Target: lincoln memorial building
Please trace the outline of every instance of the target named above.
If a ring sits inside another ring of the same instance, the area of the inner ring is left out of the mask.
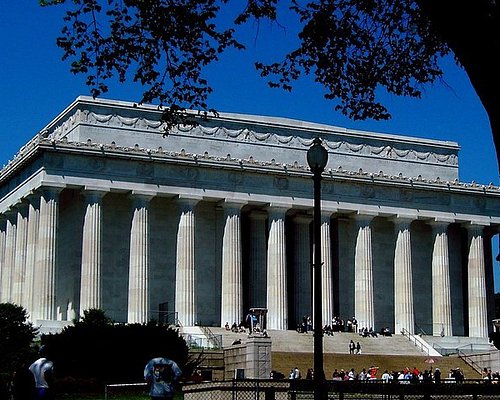
[[[216,118],[200,118],[194,114],[197,124],[181,125],[167,132],[157,107],[79,97],[16,153],[0,172],[0,302],[13,302],[26,308],[32,321],[43,328],[67,323],[90,308],[101,308],[116,322],[140,323],[172,314],[181,326],[222,326],[243,320],[251,307],[268,308],[267,329],[281,330],[295,329],[304,316],[312,316],[312,292],[320,289],[323,301],[323,325],[330,324],[334,315],[344,319],[356,317],[359,327],[389,327],[391,331],[486,338],[492,329],[494,306],[492,239],[500,231],[500,187],[459,182],[458,143],[359,131],[288,119],[222,113]],[[322,288],[312,288],[312,242],[313,185],[305,154],[317,136],[330,155],[322,180]]]

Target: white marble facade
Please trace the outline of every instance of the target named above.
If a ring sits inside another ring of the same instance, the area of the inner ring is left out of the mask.
[[[69,320],[89,308],[102,308],[116,321],[141,323],[155,317],[188,326],[196,325],[221,326],[242,320],[250,307],[268,307],[268,329],[294,329],[304,315],[312,315],[312,180],[306,164],[306,151],[318,135],[330,154],[323,180],[321,222],[323,325],[335,314],[345,319],[356,315],[358,326],[449,335],[487,337],[493,310],[493,283],[491,239],[500,228],[500,188],[462,183],[458,180],[458,143],[356,131],[287,119],[225,114],[210,120],[200,120],[198,126],[181,126],[165,135],[158,110],[154,107],[80,97],[21,149],[0,172],[0,301],[22,304],[36,323],[50,325],[59,320]]]

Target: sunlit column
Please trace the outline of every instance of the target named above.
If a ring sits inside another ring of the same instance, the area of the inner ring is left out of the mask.
[[[221,304],[221,327],[228,321],[230,325],[235,321],[238,325],[243,319],[243,297],[242,274],[242,260],[240,211],[243,204],[235,203],[224,203],[224,228],[222,248],[222,281]]]
[[[370,224],[374,216],[370,215],[357,215],[355,219],[357,231],[357,235],[355,253],[354,276],[355,286],[355,316],[358,322],[358,326],[367,327],[374,327],[374,306],[373,283],[373,268],[372,245],[372,234]]]
[[[40,213],[38,237],[38,244],[36,256],[35,273],[35,283],[34,298],[37,299],[37,306],[34,310],[34,319],[45,320],[56,320],[56,309],[55,305],[56,297],[56,267],[57,237],[59,198],[60,189],[56,188],[42,188],[40,191]]]
[[[84,191],[85,199],[85,213],[83,222],[82,243],[81,278],[80,291],[80,311],[79,315],[82,316],[84,311],[90,309],[100,309],[102,306],[102,203],[103,196],[107,193],[105,191],[91,190]]]
[[[467,226],[469,242],[468,267],[468,310],[469,332],[469,337],[488,337],[488,323],[487,312],[486,289],[485,264],[483,234],[484,226],[472,224]]]
[[[149,321],[149,269],[150,265],[149,252],[149,203],[152,197],[151,195],[132,194],[133,212],[130,234],[129,282],[128,289],[128,323],[144,323]]]
[[[5,258],[5,254],[6,232],[6,219],[4,215],[0,213],[0,302],[5,302],[3,296],[4,292],[3,283],[4,268],[5,264],[4,262]]]
[[[394,221],[397,234],[394,262],[394,274],[395,316],[395,332],[398,333],[405,329],[412,334],[414,333],[414,309],[413,296],[412,273],[411,241],[410,226],[412,219],[398,218]]]
[[[322,326],[331,324],[333,313],[333,303],[334,299],[333,292],[332,262],[331,229],[331,212],[323,212],[322,215],[321,227],[322,265],[322,297],[323,301],[322,308]]]
[[[26,245],[26,265],[25,288],[23,295],[23,302],[32,320],[33,318],[34,310],[37,305],[34,300],[35,282],[35,274],[36,254],[38,242],[39,224],[40,214],[39,210],[40,202],[40,196],[37,194],[33,194],[26,197],[29,203],[28,208],[28,221]]]
[[[433,325],[433,336],[441,335],[452,336],[452,314],[451,305],[450,266],[447,229],[449,222],[435,222],[431,223],[433,236],[432,271],[432,303]]]
[[[288,208],[270,207],[268,211],[269,213],[269,229],[267,259],[267,302],[268,314],[267,325],[268,329],[283,330],[287,330],[288,326],[287,276],[286,271],[286,251],[285,228],[285,215]]]
[[[2,276],[2,302],[13,302],[13,292],[12,288],[15,260],[15,250],[17,231],[17,227],[16,223],[18,215],[10,211],[6,215],[6,225],[4,257]]]
[[[12,298],[14,303],[26,307],[23,303],[23,293],[25,289],[26,261],[26,252],[28,217],[28,208],[26,202],[21,202],[16,205],[17,212],[15,257],[14,269],[12,279]]]
[[[195,211],[196,205],[200,200],[200,198],[179,198],[177,202],[180,212],[180,216],[177,234],[176,261],[176,269],[175,310],[177,313],[177,317],[182,326],[194,326],[197,321],[197,291],[195,261],[195,228],[196,218]]]

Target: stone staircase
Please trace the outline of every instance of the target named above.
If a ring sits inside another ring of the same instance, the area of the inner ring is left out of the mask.
[[[323,341],[324,367],[326,376],[330,378],[334,368],[348,370],[353,368],[358,372],[363,368],[367,369],[372,366],[379,366],[379,378],[385,370],[399,370],[407,367],[412,368],[416,366],[421,370],[439,367],[445,376],[451,368],[461,368],[468,378],[479,378],[478,374],[461,359],[455,356],[441,357],[434,354],[430,356],[406,337],[402,335],[382,336],[365,338],[355,333],[336,333],[332,336],[325,336]],[[287,375],[291,368],[298,366],[304,377],[308,368],[313,367],[313,360],[314,346],[312,333],[305,334],[294,331],[281,331],[269,330],[268,334],[272,341],[272,368]],[[245,343],[248,337],[248,332],[236,333],[217,327],[211,327],[212,334],[221,335],[223,348],[229,347],[236,342]],[[360,355],[350,355],[348,345],[351,340],[360,343],[362,350]]]
[[[359,342],[361,346],[362,354],[404,355],[427,356],[429,354],[423,352],[405,337],[401,335],[394,335],[389,337],[383,336],[364,338],[357,334],[344,332],[342,333],[336,333],[332,336],[325,336],[323,341],[324,353],[349,354],[348,344],[352,339],[355,343]],[[289,352],[312,353],[314,349],[312,333],[305,334],[294,331],[287,331],[269,330],[268,334],[272,341],[272,352]],[[228,331],[223,328],[211,327],[210,330],[217,335],[222,335],[222,339],[223,347],[231,346],[234,341],[240,340],[243,344],[249,335],[246,333],[236,333]]]

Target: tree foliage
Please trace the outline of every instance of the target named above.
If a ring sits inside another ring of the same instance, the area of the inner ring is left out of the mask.
[[[73,326],[65,327],[60,334],[42,335],[42,342],[47,348],[50,359],[54,362],[57,380],[60,388],[69,382],[85,382],[84,390],[102,389],[102,383],[116,383],[139,382],[143,380],[143,371],[146,364],[153,357],[167,357],[177,362],[185,374],[191,374],[187,346],[185,340],[179,335],[177,330],[167,326],[153,322],[146,324],[117,325],[105,323],[100,318],[99,323],[80,322]],[[71,390],[78,389],[71,386]]]
[[[90,327],[104,327],[109,326],[113,324],[113,320],[106,315],[104,310],[100,309],[88,309],[83,311],[83,315],[80,320],[73,321],[75,326]]]
[[[11,373],[22,364],[31,361],[36,354],[31,347],[31,345],[38,331],[28,320],[28,316],[27,312],[23,307],[10,303],[0,303],[0,373]]]
[[[419,98],[425,85],[443,76],[437,61],[452,50],[458,62],[464,67],[488,113],[498,150],[500,146],[498,130],[498,61],[496,55],[499,49],[496,0],[479,0],[472,2],[417,0],[248,0],[241,3],[241,10],[225,28],[220,28],[220,15],[230,7],[229,0],[73,0],[40,0],[42,5],[64,4],[66,8],[65,23],[57,43],[63,51],[63,58],[71,60],[71,72],[86,74],[93,96],[107,92],[106,80],[115,76],[122,82],[131,79],[145,86],[142,102],[158,102],[169,107],[166,119],[175,123],[187,107],[209,112],[208,96],[213,89],[203,75],[203,68],[218,60],[221,53],[231,49],[244,49],[244,44],[236,40],[236,30],[249,26],[248,22],[266,19],[277,22],[283,9],[288,8],[296,14],[301,28],[296,48],[269,65],[258,61],[254,64],[261,76],[268,80],[269,86],[291,91],[295,81],[305,75],[311,75],[325,90],[324,96],[333,102],[336,110],[353,119],[389,119],[391,113],[378,99],[378,89],[383,88],[392,94]]]

